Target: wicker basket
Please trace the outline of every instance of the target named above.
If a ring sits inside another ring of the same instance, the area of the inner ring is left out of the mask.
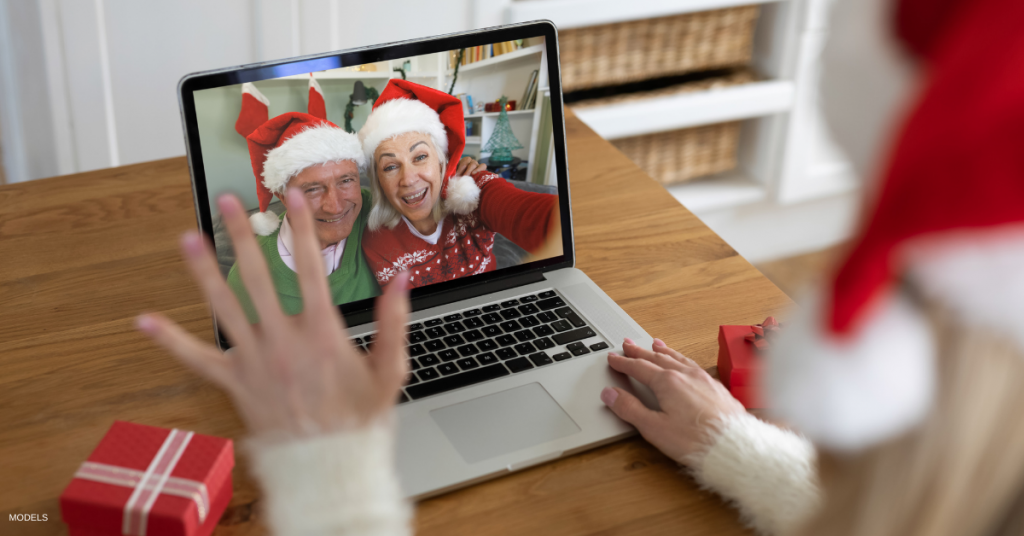
[[[737,121],[615,140],[611,142],[656,180],[664,184],[672,184],[730,170],[736,167],[736,156],[741,124]]]
[[[567,92],[603,86],[616,85],[648,79],[750,64],[753,34],[760,7],[754,5],[643,20],[564,30],[559,32],[559,43],[563,90]]]

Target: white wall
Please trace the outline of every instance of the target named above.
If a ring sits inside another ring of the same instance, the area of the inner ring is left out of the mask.
[[[184,155],[184,145],[176,95],[176,83],[185,74],[196,71],[458,31],[470,28],[472,0],[392,1],[361,2],[337,0],[182,0],[169,2],[122,0],[0,0],[0,124],[7,181],[13,182]]]

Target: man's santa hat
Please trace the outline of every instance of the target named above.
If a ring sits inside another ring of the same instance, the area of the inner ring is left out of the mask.
[[[417,132],[429,135],[436,150],[448,160],[441,188],[441,199],[445,200],[448,210],[457,214],[468,214],[475,210],[479,202],[480,189],[470,176],[454,176],[465,146],[465,123],[461,101],[457,98],[438,90],[404,80],[392,79],[377,99],[367,120],[358,135],[368,162],[372,162],[374,153],[380,143],[395,136],[411,132]]]
[[[266,121],[247,137],[247,141],[256,184],[260,212],[249,217],[255,233],[262,236],[268,236],[276,230],[280,222],[278,216],[267,210],[275,194],[282,198],[290,179],[305,169],[315,165],[349,160],[355,162],[362,172],[366,167],[366,160],[356,135],[345,131],[329,121],[302,112],[288,112]]]
[[[904,124],[869,219],[833,283],[828,299],[804,312],[774,348],[763,386],[770,406],[783,418],[821,445],[840,450],[858,450],[903,433],[921,422],[932,406],[936,388],[936,337],[921,309],[898,290],[896,283],[901,277],[913,282],[926,296],[950,308],[960,323],[987,328],[1024,348],[1024,115],[1024,70],[1010,67],[1024,64],[1024,35],[1018,24],[1024,17],[1024,3],[1014,0],[946,1],[938,14],[932,1],[906,0],[898,7],[899,36],[927,63],[927,84]]]

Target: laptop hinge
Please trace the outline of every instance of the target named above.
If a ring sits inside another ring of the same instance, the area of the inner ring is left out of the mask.
[[[412,312],[447,304],[533,283],[542,282],[546,280],[542,271],[537,270],[526,273],[473,285],[469,285],[434,295],[412,299]],[[355,326],[373,321],[373,310],[367,310],[344,314],[347,326]]]

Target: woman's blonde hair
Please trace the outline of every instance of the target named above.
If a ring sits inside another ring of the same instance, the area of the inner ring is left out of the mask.
[[[371,157],[371,161],[367,167],[372,199],[372,206],[368,217],[367,226],[370,231],[376,231],[383,227],[393,230],[401,220],[401,215],[384,195],[377,174],[377,161]],[[447,216],[449,212],[443,199],[439,199],[433,206],[431,215],[435,222],[439,223]],[[430,145],[437,155],[440,162],[441,184],[445,183],[443,179],[447,165],[447,158],[438,152],[428,135]]]
[[[819,456],[825,499],[824,507],[800,532],[805,535],[881,536],[951,536],[1024,534],[1024,353],[1012,340],[987,328],[962,324],[948,309],[932,302],[922,306],[931,318],[939,344],[939,382],[935,407],[925,422],[912,432],[863,452],[848,456],[825,452]]]

